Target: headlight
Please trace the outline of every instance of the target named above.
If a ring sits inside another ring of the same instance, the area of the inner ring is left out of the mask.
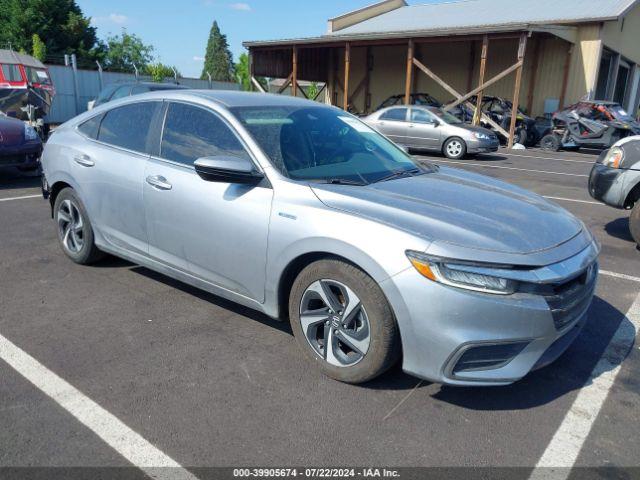
[[[490,140],[491,138],[488,134],[480,132],[472,132],[472,136],[480,140]]]
[[[624,158],[624,150],[619,147],[614,147],[609,150],[602,162],[605,166],[612,168],[620,168],[621,165]]]
[[[39,138],[37,133],[35,129],[29,125],[25,123],[24,126],[24,135],[26,140],[29,141],[37,140]]]
[[[509,295],[515,292],[518,284],[516,281],[504,278],[478,273],[470,270],[481,268],[482,264],[474,264],[463,262],[457,263],[453,260],[432,257],[419,252],[411,251],[406,251],[407,256],[416,270],[425,277],[432,281],[459,288],[493,294]]]

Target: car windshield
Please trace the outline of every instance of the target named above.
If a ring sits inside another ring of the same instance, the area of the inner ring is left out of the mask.
[[[446,123],[449,124],[459,124],[463,123],[462,121],[450,113],[438,108],[433,107],[428,109],[431,113],[435,115]]]
[[[282,174],[292,179],[328,183],[366,184],[407,175],[426,173],[430,169],[414,162],[411,157],[394,144],[356,118],[337,109],[316,106],[294,107],[277,106],[273,107],[232,107],[231,112],[240,120],[274,165]]]

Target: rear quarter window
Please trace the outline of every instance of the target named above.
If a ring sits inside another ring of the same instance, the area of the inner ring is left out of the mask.
[[[100,125],[103,115],[96,115],[78,126],[78,131],[87,137],[93,139],[97,139]]]
[[[160,104],[159,102],[139,102],[112,109],[105,113],[99,128],[98,140],[107,144],[141,153],[148,153],[147,145],[149,136],[150,127],[155,113]]]

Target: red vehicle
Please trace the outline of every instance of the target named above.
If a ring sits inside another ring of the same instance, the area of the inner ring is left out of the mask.
[[[55,91],[46,66],[31,56],[17,53],[11,50],[0,50],[0,110],[10,117],[14,117],[24,121],[28,121],[32,126],[42,125],[41,119],[48,114]]]

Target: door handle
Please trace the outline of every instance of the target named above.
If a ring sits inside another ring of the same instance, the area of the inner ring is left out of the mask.
[[[73,160],[80,165],[86,167],[92,167],[96,164],[95,163],[88,155],[84,154],[74,155]]]
[[[172,186],[165,177],[158,175],[153,176],[148,176],[146,179],[147,183],[156,188],[160,190],[171,190]]]

